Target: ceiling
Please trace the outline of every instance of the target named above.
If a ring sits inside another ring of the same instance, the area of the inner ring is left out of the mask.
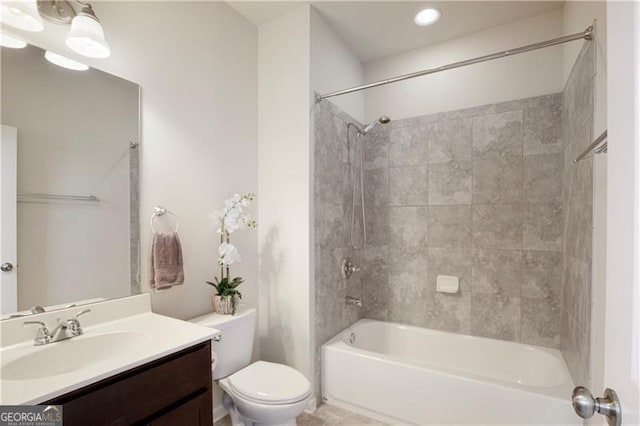
[[[445,41],[528,17],[548,12],[563,7],[563,1],[327,1],[318,0],[310,2],[302,1],[275,2],[265,1],[229,1],[228,3],[248,20],[258,27],[304,4],[311,4],[316,8],[338,35],[352,50],[359,59],[364,63],[409,50]],[[418,11],[428,6],[434,6],[442,10],[442,17],[436,24],[426,27],[419,27],[413,23],[414,16]]]
[[[228,0],[227,3],[250,22],[257,27],[259,27],[268,22],[289,12],[302,5],[311,3],[306,1],[297,1],[293,0],[289,1],[254,1],[232,0]]]

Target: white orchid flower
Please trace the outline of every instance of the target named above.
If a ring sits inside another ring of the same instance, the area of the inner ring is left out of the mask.
[[[239,225],[237,220],[235,219],[237,218],[226,218],[224,224],[224,230],[225,230],[227,234],[231,234],[237,229],[239,229]]]
[[[224,242],[218,248],[219,259],[218,257],[218,262],[220,266],[228,266],[234,263],[240,262],[241,258],[237,249],[234,245]]]
[[[224,201],[225,208],[220,212],[213,213],[220,223],[220,227],[216,232],[219,234],[225,234],[229,235],[238,229],[244,229],[248,226],[250,227],[255,226],[255,221],[250,219],[249,215],[243,214],[243,208],[248,206],[255,196],[252,192],[242,196],[238,194],[235,194],[230,198]]]
[[[245,229],[247,222],[247,216],[241,212],[243,211],[239,207],[235,207],[228,211],[228,212],[224,219],[224,227],[225,231],[229,234],[233,233],[236,229]]]
[[[234,194],[232,197],[224,201],[225,207],[225,208],[229,209],[233,207],[235,204],[239,203],[242,199],[242,197],[238,194]]]
[[[226,212],[225,219],[228,218],[237,218],[241,216],[242,216],[242,209],[238,206],[233,206],[235,207],[231,208]]]

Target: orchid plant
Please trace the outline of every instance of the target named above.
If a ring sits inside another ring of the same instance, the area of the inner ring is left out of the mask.
[[[250,202],[254,200],[256,194],[250,193],[243,195],[235,194],[232,198],[225,200],[223,210],[214,214],[218,221],[220,226],[217,232],[220,236],[220,244],[218,248],[218,258],[217,262],[221,269],[220,274],[220,280],[217,276],[214,282],[207,281],[207,283],[213,286],[216,290],[219,296],[231,296],[232,314],[235,314],[236,306],[236,296],[241,299],[243,294],[236,288],[244,281],[241,277],[230,278],[230,265],[240,262],[241,258],[237,248],[230,241],[230,236],[234,231],[251,227],[256,227],[256,221],[251,219],[250,215],[245,213],[243,209],[249,206]]]

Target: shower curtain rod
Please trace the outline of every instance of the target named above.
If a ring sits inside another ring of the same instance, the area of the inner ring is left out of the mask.
[[[591,41],[593,37],[593,26],[589,26],[588,28],[581,32],[553,39],[495,53],[445,65],[399,76],[371,83],[338,91],[322,94],[315,93],[317,103],[324,99],[342,95],[397,82],[439,72],[483,62],[515,55],[568,42],[582,39]]]

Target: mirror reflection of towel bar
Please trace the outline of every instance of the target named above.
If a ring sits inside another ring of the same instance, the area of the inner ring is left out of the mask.
[[[94,195],[86,195],[88,196],[80,195],[52,194],[26,193],[17,193],[18,202],[38,202],[38,199],[40,202],[47,201],[72,201],[89,202],[96,203],[100,202],[100,199]]]

